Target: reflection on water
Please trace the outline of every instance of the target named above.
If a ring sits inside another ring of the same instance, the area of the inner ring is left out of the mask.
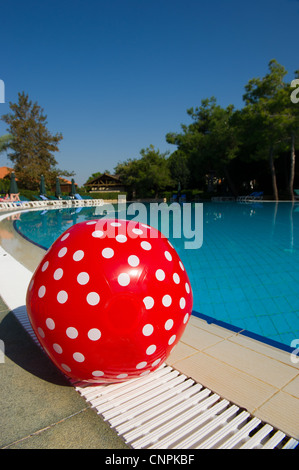
[[[176,213],[169,210],[169,238],[181,257],[189,275],[194,295],[194,311],[220,320],[289,345],[294,338],[299,338],[299,302],[298,298],[299,262],[299,203],[266,203],[240,204],[239,203],[203,203],[203,227],[197,227],[192,220],[193,229],[203,230],[203,245],[198,249],[185,249],[184,243],[185,239],[175,237],[174,232],[178,233],[178,227],[184,234],[184,219],[178,219]],[[14,221],[16,229],[24,236],[47,249],[59,235],[72,225],[83,221],[102,217],[99,213],[103,208],[88,207],[84,208],[63,209],[22,213],[19,220]],[[144,222],[161,230],[163,219],[155,220],[155,224],[151,224],[149,206],[146,212],[138,215],[137,206],[131,205],[127,218]],[[107,206],[112,216],[118,206]]]
[[[254,241],[262,238],[265,242],[274,244],[281,250],[293,251],[298,249],[298,239],[297,235],[299,227],[299,204],[285,203],[254,203],[250,204],[220,203],[204,203],[203,227],[195,225],[194,217],[191,222],[193,230],[204,230],[204,245],[215,232],[221,232],[224,236],[231,235],[231,239],[242,239]],[[98,207],[88,207],[84,208],[73,208],[27,212],[17,216],[15,227],[24,236],[47,249],[55,240],[62,233],[72,225],[83,221],[102,217]],[[183,249],[184,234],[188,232],[184,227],[184,220],[182,211],[176,217],[176,211],[169,210],[169,230],[168,235],[178,249]],[[125,215],[127,219],[134,219],[154,226],[164,233],[161,217],[157,220],[151,220],[150,205],[143,205],[146,209],[146,216],[138,210],[138,204],[127,204],[128,210]],[[113,205],[113,211],[104,212],[104,216],[118,216],[117,206]],[[181,229],[177,228],[178,223],[182,224]],[[192,209],[190,215],[194,215]]]

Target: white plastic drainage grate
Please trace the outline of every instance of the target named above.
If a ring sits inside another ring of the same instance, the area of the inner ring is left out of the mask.
[[[157,370],[146,377],[135,379],[124,383],[94,386],[81,383],[74,385],[76,389],[90,404],[131,447],[137,449],[205,449],[216,448],[220,449],[277,448],[292,449],[298,445],[298,441],[287,436],[282,432],[254,417],[244,410],[187,377],[171,367],[164,364]]]

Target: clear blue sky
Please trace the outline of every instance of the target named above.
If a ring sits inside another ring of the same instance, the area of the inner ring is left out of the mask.
[[[112,172],[117,163],[138,156],[141,149],[152,144],[161,151],[174,151],[176,147],[166,144],[165,133],[179,131],[181,123],[189,123],[186,109],[200,105],[202,99],[215,95],[220,105],[241,107],[244,87],[251,78],[266,75],[270,59],[274,58],[288,70],[287,80],[293,80],[295,70],[299,69],[298,37],[299,23],[299,0],[253,0],[249,2],[237,0],[41,0],[11,0],[0,3],[0,77],[5,83],[5,103],[0,105],[0,116],[9,111],[9,101],[16,102],[18,92],[24,91],[43,108],[48,118],[48,127],[52,133],[61,132],[64,136],[59,152],[55,154],[59,168],[75,171],[75,181],[81,186],[93,172],[108,170]],[[0,166],[12,164],[5,156],[0,156]],[[6,124],[0,121],[0,135],[6,133]]]

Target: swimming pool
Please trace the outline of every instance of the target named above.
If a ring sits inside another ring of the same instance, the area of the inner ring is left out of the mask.
[[[227,203],[203,203],[203,245],[197,249],[185,249],[182,239],[169,236],[171,242],[178,252],[187,270],[193,290],[194,297],[193,314],[214,322],[227,325],[235,330],[247,330],[249,335],[263,337],[265,341],[277,343],[281,346],[289,347],[292,341],[299,337],[299,300],[298,291],[299,269],[299,205],[285,202],[277,203],[263,203],[243,204],[231,202]],[[32,211],[21,213],[20,219],[15,221],[15,227],[20,234],[47,250],[59,235],[72,225],[79,222],[100,217],[99,208],[93,207],[86,208],[62,209],[46,211]]]

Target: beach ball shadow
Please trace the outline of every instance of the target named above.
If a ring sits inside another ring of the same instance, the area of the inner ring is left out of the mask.
[[[0,337],[3,342],[5,355],[8,358],[24,370],[45,381],[62,386],[70,386],[70,384],[66,377],[57,369],[47,356],[33,340],[17,319],[14,313],[11,310],[2,320],[0,324]],[[20,309],[23,313],[25,307],[16,308],[16,315]]]

